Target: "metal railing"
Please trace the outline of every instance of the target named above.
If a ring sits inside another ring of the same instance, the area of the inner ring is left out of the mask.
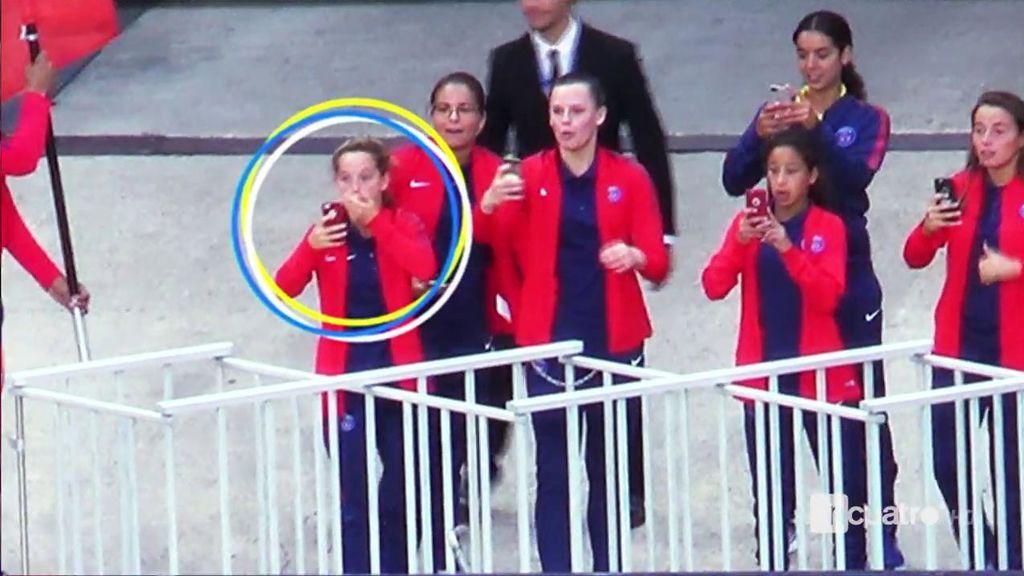
[[[15,405],[22,568],[67,573],[342,573],[349,559],[367,557],[369,572],[385,571],[396,561],[410,572],[534,572],[539,569],[535,454],[537,415],[564,413],[569,531],[567,552],[573,572],[591,570],[586,553],[606,555],[610,571],[783,569],[838,569],[857,566],[847,551],[864,552],[872,568],[883,568],[881,445],[882,427],[908,413],[921,419],[922,449],[899,454],[901,464],[921,453],[924,506],[932,505],[931,407],[951,403],[967,406],[957,412],[957,453],[979,455],[985,439],[977,426],[987,398],[992,407],[993,478],[998,567],[1014,565],[1007,496],[1023,487],[1007,485],[1007,407],[995,399],[1013,393],[1019,414],[1024,382],[1019,372],[930,355],[931,343],[918,341],[686,374],[582,357],[580,342],[566,342],[329,377],[233,357],[230,343],[190,348],[10,374],[8,391]],[[814,497],[851,492],[859,481],[867,486],[866,507],[864,551],[850,545],[845,525],[815,531]],[[339,441],[355,414],[366,436],[357,476],[365,478],[365,545],[352,539],[344,483],[353,469],[341,462],[353,450]],[[862,365],[867,399],[851,406],[824,402],[826,370],[844,365]],[[565,391],[530,397],[527,379],[534,362],[554,358],[565,367]],[[488,428],[500,422],[513,426],[513,445],[505,463],[508,481],[492,485]],[[489,406],[478,400],[486,369],[512,369],[514,397],[506,406]],[[958,566],[983,565],[986,534],[981,523],[968,524],[960,514]],[[875,399],[873,392],[875,363],[887,363],[887,371],[915,370],[918,387]],[[585,528],[591,486],[599,486],[607,535],[597,546]],[[788,374],[814,373],[819,398],[804,398],[779,390]],[[980,375],[984,381],[931,391],[933,368]],[[952,563],[938,554],[935,523],[924,529],[925,561],[929,569]],[[971,504],[982,504],[983,467],[962,465],[961,480],[971,475]],[[429,388],[434,376],[461,373],[459,394],[442,395]],[[632,530],[630,497],[639,482],[644,487],[644,527]],[[322,395],[342,392],[363,410],[339,415],[336,401],[323,404]],[[588,478],[587,445],[603,451],[600,478]],[[398,547],[381,535],[391,517],[404,517]],[[769,381],[766,391],[737,384],[760,377]],[[38,425],[34,410],[49,411],[53,427]],[[852,449],[866,450],[860,468],[851,467]],[[386,473],[396,493],[378,485]],[[737,447],[748,433],[749,457]],[[412,390],[390,385],[400,381],[416,382]],[[465,456],[455,453],[456,439],[464,440]],[[1024,428],[1017,419],[1017,449]]]

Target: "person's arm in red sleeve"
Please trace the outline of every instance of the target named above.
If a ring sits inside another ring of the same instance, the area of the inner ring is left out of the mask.
[[[437,273],[437,264],[433,249],[422,222],[411,212],[403,210],[393,210],[384,208],[370,221],[368,226],[377,243],[378,248],[394,257],[402,267],[415,278],[422,281],[430,281]]]
[[[3,175],[22,176],[34,172],[44,151],[51,106],[50,100],[43,93],[27,91],[23,93],[16,129],[10,136],[4,137],[0,143],[0,171]]]
[[[493,245],[494,238],[495,234],[493,229],[495,225],[493,215],[483,212],[481,205],[478,201],[472,210],[473,232],[474,241],[483,244]]]
[[[44,290],[49,290],[62,275],[60,270],[39,244],[26,225],[19,212],[8,189],[4,185],[0,194],[0,201],[3,205],[0,209],[3,225],[3,235],[4,249],[8,250],[15,259],[34,279]]]
[[[275,281],[288,296],[294,298],[302,294],[306,287],[311,282],[316,265],[316,252],[309,242],[307,233],[291,254],[276,272]]]
[[[911,269],[918,269],[926,267],[931,263],[938,252],[947,243],[948,237],[946,229],[938,229],[929,234],[924,230],[924,222],[920,222],[914,229],[906,240],[903,252],[904,260]]]
[[[809,253],[794,245],[781,254],[783,263],[794,282],[807,294],[812,294],[811,304],[821,312],[830,313],[837,308],[846,286],[846,262],[847,254],[845,229],[838,217],[823,235],[823,244],[819,253]]]
[[[744,265],[745,256],[749,246],[740,242],[737,235],[741,214],[731,221],[719,249],[711,258],[702,273],[701,280],[705,295],[711,300],[720,300],[725,298],[737,284]]]
[[[670,265],[669,252],[664,242],[663,221],[653,183],[645,171],[642,168],[636,179],[634,202],[631,212],[631,235],[634,246],[644,254],[644,264],[637,270],[643,277],[656,284],[661,284],[668,277]]]

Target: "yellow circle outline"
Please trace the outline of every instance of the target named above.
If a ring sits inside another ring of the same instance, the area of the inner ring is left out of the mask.
[[[462,187],[466,189],[464,176],[455,154],[441,136],[434,128],[413,113],[392,103],[378,99],[356,97],[329,100],[307,108],[293,115],[275,129],[267,139],[272,139],[290,126],[308,117],[334,108],[355,107],[383,110],[395,114],[417,126],[431,138],[458,170],[455,177],[462,181]],[[252,266],[281,301],[295,311],[322,323],[346,327],[369,327],[389,322],[406,314],[417,306],[428,295],[425,293],[404,307],[384,315],[370,318],[342,318],[331,316],[310,308],[285,293],[278,285],[254,250]],[[456,268],[455,263],[459,261],[466,247],[471,218],[471,213],[463,216],[452,264],[441,283],[447,282]],[[249,174],[243,189],[239,217],[241,224],[247,220],[249,209],[248,201],[256,177],[265,160],[261,157]],[[240,226],[240,230],[244,233],[245,226]]]

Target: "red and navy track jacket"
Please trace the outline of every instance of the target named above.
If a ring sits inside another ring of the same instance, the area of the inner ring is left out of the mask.
[[[427,154],[417,146],[409,145],[393,152],[390,174],[390,186],[397,205],[416,214],[422,221],[430,238],[434,238],[446,194],[443,178]],[[493,246],[494,226],[493,219],[481,211],[481,201],[502,162],[498,156],[486,149],[478,146],[474,148],[471,157],[472,173],[470,177],[473,188],[471,192],[476,200],[472,214],[474,239],[478,243]],[[512,324],[499,314],[495,303],[498,294],[508,303],[516,289],[512,284],[516,281],[513,262],[506,251],[493,250],[494,258],[486,273],[485,295],[488,314],[487,322],[492,334],[512,334]]]
[[[954,175],[954,188],[958,197],[963,198],[962,225],[938,230],[929,236],[924,234],[923,221],[910,234],[904,248],[904,259],[911,268],[923,268],[929,265],[941,248],[946,247],[947,274],[935,312],[935,326],[934,349],[937,354],[958,358],[961,350],[961,328],[969,269],[978,266],[978,261],[971,261],[971,253],[985,194],[985,176],[982,170],[966,171]],[[999,284],[999,339],[1003,366],[1024,371],[1024,276]],[[1024,262],[1024,178],[1019,175],[1002,190],[1001,211],[999,217],[999,252]]]
[[[429,241],[418,218],[406,211],[383,208],[371,222],[369,227],[375,242],[376,255],[385,305],[389,312],[403,308],[414,300],[412,279],[428,280],[436,274],[436,261]],[[348,274],[347,245],[316,251],[308,244],[309,231],[276,273],[275,280],[284,292],[294,298],[302,293],[315,275],[322,314],[346,318],[347,308],[346,298]],[[348,348],[349,344],[320,336],[317,347],[315,367],[317,374],[336,375],[345,373]],[[415,329],[389,340],[392,357],[397,365],[414,363],[424,360],[419,331]],[[344,394],[338,394],[338,414],[344,414]],[[400,383],[407,389],[416,389],[414,380]],[[333,325],[324,323],[324,329],[339,329]],[[350,234],[359,233],[351,229]]]
[[[521,272],[521,287],[513,313],[516,340],[519,345],[534,345],[551,342],[558,295],[557,257],[562,201],[561,159],[556,149],[539,153],[524,160],[521,167],[525,186],[524,200],[506,202],[495,212],[501,236],[498,244],[512,251]],[[640,275],[655,283],[663,282],[669,272],[669,255],[663,241],[662,219],[652,183],[643,167],[626,157],[599,147],[596,158],[596,206],[601,246],[620,240],[642,251],[648,260]],[[608,350],[615,355],[639,348],[653,332],[637,273],[617,274],[605,269],[605,294],[609,341]]]
[[[883,162],[888,149],[891,128],[889,116],[883,108],[860,100],[851,95],[845,95],[828,108],[817,128],[820,138],[826,172],[838,212],[843,218],[847,227],[850,274],[860,278],[871,268],[871,250],[866,217],[870,204],[867,189]],[[722,183],[730,196],[743,196],[748,189],[757,185],[765,175],[762,143],[756,132],[756,116],[742,136],[738,144],[727,153],[723,164]]]
[[[804,246],[795,246],[781,254],[783,264],[801,293],[801,310],[793,310],[794,322],[801,324],[799,355],[810,355],[843,350],[843,344],[834,314],[845,290],[846,278],[846,235],[842,218],[813,205],[808,210],[803,230]],[[740,322],[736,359],[738,366],[764,362],[764,334],[762,325],[757,256],[760,242],[741,243],[736,235],[742,212],[731,221],[720,249],[711,257],[702,274],[702,286],[710,300],[723,300],[741,281],[741,299]],[[829,402],[860,400],[862,392],[856,369],[852,366],[842,366],[826,370],[826,397]],[[799,385],[800,395],[809,398],[816,398],[816,385],[814,372],[800,374]],[[767,389],[767,378],[743,382],[755,388]]]
[[[7,176],[21,176],[33,173],[44,150],[46,133],[49,122],[50,101],[43,95],[33,92],[26,92],[23,97],[16,130],[11,136],[3,138],[0,142],[0,193],[2,197],[2,229],[0,233],[0,253],[6,249],[44,289],[48,289],[61,274],[59,270],[39,245],[26,226],[17,209],[6,183]]]
[[[62,273],[38,243],[26,225],[17,209],[6,181],[7,176],[23,176],[34,172],[43,153],[49,120],[50,100],[42,94],[34,92],[23,92],[18,121],[15,131],[8,137],[3,137],[0,141],[0,236],[0,257],[6,249],[43,289],[49,289]],[[0,376],[3,372],[2,356],[0,352]]]

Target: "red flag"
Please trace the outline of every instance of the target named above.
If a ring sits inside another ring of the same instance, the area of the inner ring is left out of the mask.
[[[38,31],[40,46],[57,68],[62,67],[98,51],[117,35],[119,27],[116,10],[113,0],[2,0],[2,18],[0,42],[0,100],[5,101],[19,92],[24,86],[24,71],[29,62],[28,43],[20,37],[23,24],[34,23]]]

